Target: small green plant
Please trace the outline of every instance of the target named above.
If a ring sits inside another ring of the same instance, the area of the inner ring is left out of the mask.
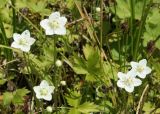
[[[88,0],[2,0],[0,6],[0,113],[8,114],[12,113],[17,114],[30,114],[35,113],[52,114],[141,114],[160,113],[160,94],[159,90],[160,86],[159,82],[160,80],[160,31],[160,4],[159,0],[96,0],[92,1]]]

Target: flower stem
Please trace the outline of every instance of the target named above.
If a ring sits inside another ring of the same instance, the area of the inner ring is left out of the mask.
[[[55,103],[54,107],[55,105],[56,114],[57,114],[57,97],[58,99],[57,94],[57,90],[58,86],[57,81],[57,77],[56,73],[57,73],[56,61],[57,55],[57,51],[56,47],[57,37],[55,37],[54,40],[54,77],[53,75],[52,79],[55,85],[55,89],[54,98],[54,105]]]

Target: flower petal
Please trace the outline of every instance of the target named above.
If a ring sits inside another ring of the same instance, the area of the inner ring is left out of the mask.
[[[44,99],[48,101],[51,101],[52,99],[52,95],[50,94],[45,95],[47,96],[43,96],[43,100]]]
[[[151,73],[151,69],[148,67],[147,66],[144,70],[144,71],[146,74],[150,74]]]
[[[40,93],[39,91],[37,94],[36,92],[36,98],[38,99],[42,99],[43,97]]]
[[[134,91],[134,86],[127,86],[126,85],[125,90],[130,93]]]
[[[49,85],[47,81],[46,80],[42,80],[40,84],[40,86],[45,87],[47,86],[48,88]]]
[[[27,39],[26,39],[28,43],[28,45],[31,45],[35,43],[33,42],[37,41],[33,38],[29,38]]]
[[[49,29],[50,28],[49,25],[49,19],[45,19],[40,22],[41,27],[45,29]]]
[[[126,78],[126,74],[122,73],[123,72],[118,72],[118,74],[117,74],[119,79],[122,80],[124,80]]]
[[[139,73],[137,71],[137,76],[143,79],[146,77],[146,73],[145,72]]]
[[[140,79],[134,78],[134,86],[138,86],[142,84],[142,81]]]
[[[54,30],[55,34],[60,35],[65,35],[66,33],[66,28],[65,27],[61,27],[59,28]]]
[[[137,74],[134,69],[130,69],[132,70],[128,71],[127,76],[129,76],[136,77],[136,73]]]
[[[20,49],[21,46],[18,46],[20,45],[15,42],[14,41],[11,45],[11,47]]]
[[[117,82],[117,86],[121,88],[124,88],[125,86],[126,85],[122,82],[124,81],[118,80]]]
[[[25,30],[21,35],[22,38],[30,38],[30,34],[29,30]]]
[[[143,66],[146,66],[147,62],[147,60],[145,59],[143,59],[139,61],[139,64]]]
[[[51,21],[59,18],[60,17],[60,13],[59,12],[56,12],[52,13],[49,17],[50,22]]]
[[[33,89],[35,92],[36,93],[38,93],[40,90],[40,86],[34,86]]]
[[[46,29],[45,31],[46,35],[54,35],[55,33],[53,29]]]
[[[21,35],[17,33],[14,33],[13,36],[14,41],[18,41],[20,39]]]
[[[55,88],[54,86],[48,86],[47,91],[48,89],[49,93],[53,93],[53,92]]]
[[[40,93],[40,88],[41,90],[40,86],[37,86],[33,87],[34,92],[36,93],[36,97],[39,99],[43,98],[42,97]]]
[[[61,24],[63,26],[65,26],[66,22],[67,22],[67,18],[65,17],[60,17],[58,21],[60,25]]]
[[[132,68],[136,68],[138,64],[137,62],[132,62],[134,61],[130,62]]]
[[[25,46],[21,46],[20,49],[25,52],[29,52],[30,50],[30,46],[26,45]]]

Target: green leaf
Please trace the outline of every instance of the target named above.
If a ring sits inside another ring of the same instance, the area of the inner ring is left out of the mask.
[[[91,81],[92,82],[96,81],[96,79],[94,75],[87,74],[85,78],[86,81]]]
[[[27,4],[27,0],[16,0],[15,4],[16,8],[21,8],[28,7]]]
[[[143,110],[145,113],[146,114],[150,114],[150,111],[154,109],[154,107],[151,102],[146,102],[148,103],[144,103]]]
[[[82,114],[75,108],[71,108],[68,113],[69,114]]]
[[[80,99],[78,98],[71,98],[66,96],[65,98],[67,99],[67,103],[71,106],[76,107],[79,105],[80,101]]]
[[[99,62],[100,64],[100,57],[98,51],[93,49],[94,51],[94,52],[89,54],[88,58],[87,65],[89,69],[92,68],[96,67]]]
[[[76,91],[71,91],[70,89],[70,95],[65,96],[66,100],[67,98],[67,103],[71,106],[75,107],[79,107],[78,106],[80,103],[81,97],[80,93]]]
[[[53,47],[53,45],[49,45],[48,47],[48,45],[44,45],[43,48],[43,50],[44,54],[43,59],[46,59],[46,61],[50,61],[52,64],[54,61],[54,51],[55,51]]]
[[[16,91],[16,95],[18,95],[22,97],[23,97],[30,92],[28,89],[23,88],[21,89],[17,89]]]
[[[1,0],[0,4],[0,8],[6,7],[5,6],[7,2],[7,0]]]
[[[160,0],[153,0],[153,3],[160,3]]]
[[[102,69],[106,69],[104,71],[105,75],[109,77],[109,78],[114,80],[117,81],[118,79],[117,75],[118,69],[118,65],[117,65],[113,63],[112,62],[112,66],[108,63],[104,63],[103,66],[104,68]],[[116,69],[116,67],[117,67],[117,68]]]
[[[10,17],[11,13],[10,9],[5,7],[6,8],[0,9],[0,16],[3,22],[6,22],[5,25],[6,23],[11,24],[11,18]],[[7,12],[7,13],[6,14],[6,12]],[[10,26],[11,26],[11,25],[10,24]],[[6,28],[6,27],[5,26],[5,28]]]
[[[3,104],[6,105],[10,105],[11,101],[12,103],[13,98],[13,94],[10,92],[5,92],[3,95]]]
[[[144,32],[143,39],[144,39],[143,41],[143,45],[146,47],[149,41],[153,41],[159,37],[160,35],[160,31],[159,33],[160,29],[160,22],[159,24],[160,16],[160,12],[159,12],[160,10],[157,8],[153,8],[152,11],[151,11],[149,16],[146,21],[146,26],[145,24],[146,31]],[[158,40],[157,42],[156,40],[155,46],[160,49],[160,40]]]
[[[153,8],[150,13],[148,18],[147,19],[147,23],[151,23],[157,25],[155,24],[159,24],[160,14],[159,16],[160,12],[159,13],[160,10],[157,8]]]
[[[76,65],[75,64],[73,68],[74,72],[76,72],[78,74],[87,74],[88,72],[88,71],[80,66]]]
[[[99,111],[97,105],[93,104],[95,103],[86,102],[84,103],[78,107],[78,110],[82,113],[96,112],[98,112]]]
[[[135,11],[135,18],[140,20],[142,15],[143,7],[142,8],[143,4],[143,1],[142,0],[138,1],[135,5],[135,9],[134,7]]]
[[[47,3],[45,0],[43,1],[38,1],[34,4],[33,2],[28,2],[28,5],[30,9],[32,9],[33,12],[35,12],[39,13],[43,15],[47,15],[48,14],[49,16],[50,10],[48,9],[46,9]]]
[[[76,55],[75,54],[74,59],[73,70],[78,74],[87,74],[88,73],[87,69],[86,62],[85,60],[81,58]]]
[[[73,9],[75,5],[74,0],[66,0],[67,6],[67,8],[72,10]]]
[[[125,19],[123,18],[127,18],[131,16],[129,4],[129,0],[116,0],[117,5],[116,6],[116,15],[120,18]],[[115,13],[114,8],[114,6],[111,10]]]
[[[28,95],[29,91],[27,89],[23,88],[22,89],[18,89],[12,94],[14,95],[12,103],[13,102],[15,104],[19,105],[23,104],[24,100],[24,95],[25,97],[27,93]]]
[[[0,79],[3,79],[5,76],[4,71],[0,69]]]
[[[87,46],[86,44],[83,48],[83,52],[85,56],[86,60],[88,60],[90,54],[94,53],[95,49],[94,51],[93,47],[87,44]]]
[[[0,79],[0,85],[6,84],[4,83],[8,81],[5,79]]]
[[[93,47],[95,48],[91,47],[93,46],[87,45],[83,47],[83,51],[85,56],[85,59],[81,57],[79,57],[76,55],[72,58],[74,58],[74,63],[73,67],[72,67],[74,71],[78,74],[86,74],[86,80],[89,81],[96,81],[95,76],[101,76],[102,72],[102,69],[100,67],[100,53],[98,49],[99,48]]]
[[[160,113],[160,108],[159,108],[157,109],[156,109],[155,113],[158,113],[156,114]]]

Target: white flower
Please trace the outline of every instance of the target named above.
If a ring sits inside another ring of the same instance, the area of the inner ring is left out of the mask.
[[[121,88],[124,88],[127,92],[131,92],[130,93],[134,91],[134,87],[137,86],[141,85],[142,81],[140,79],[136,78],[134,73],[131,71],[130,70],[127,74],[120,72],[118,72],[119,81],[118,79],[117,84],[117,86]]]
[[[31,46],[35,41],[35,39],[31,37],[30,36],[30,32],[27,30],[26,30],[21,34],[14,33],[13,36],[14,41],[11,45],[11,47],[17,48],[25,52],[29,52]]]
[[[63,66],[62,65],[62,61],[60,60],[56,60],[56,63],[55,63],[57,67]]]
[[[46,35],[51,35],[55,34],[60,35],[65,35],[66,34],[66,30],[65,25],[67,21],[67,18],[65,17],[61,17],[59,12],[55,12],[51,14],[48,19],[45,19],[40,22],[40,24],[45,30]]]
[[[49,101],[52,99],[52,95],[51,95],[53,92],[55,88],[54,86],[49,86],[48,82],[45,80],[43,80],[40,84],[40,86],[37,86],[33,87],[34,90],[36,94],[36,97],[39,99],[43,99]]]
[[[51,112],[49,113],[53,112],[53,110],[51,106],[47,106],[46,110],[48,111],[46,112]]]
[[[66,84],[66,81],[62,81],[59,83],[63,86],[67,85]]]
[[[141,78],[145,78],[147,74],[151,73],[151,69],[145,65],[147,65],[147,60],[145,59],[143,59],[138,62],[131,62],[132,69],[131,69],[135,74],[136,75],[140,77]]]

